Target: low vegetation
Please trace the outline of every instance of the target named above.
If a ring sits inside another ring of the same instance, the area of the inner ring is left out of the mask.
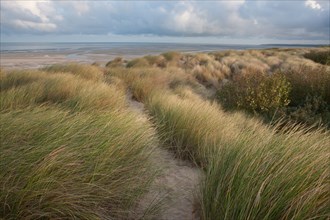
[[[102,66],[72,63],[55,65],[36,70],[0,70],[0,131],[1,135],[0,156],[0,218],[9,219],[115,219],[158,218],[163,200],[152,198],[142,211],[139,202],[146,199],[149,191],[160,185],[159,179],[165,166],[158,161],[157,148],[161,147],[174,153],[177,158],[189,161],[201,170],[203,177],[196,192],[200,219],[329,219],[329,193],[330,100],[330,66],[311,58],[311,54],[328,53],[329,47],[307,49],[277,49],[215,52],[206,54],[183,54],[172,52],[139,58],[126,62],[119,57]],[[136,111],[132,102],[144,103],[144,109]]]
[[[101,80],[103,76],[103,74],[100,68],[96,66],[92,65],[82,64],[72,63],[68,63],[70,64],[57,64],[46,67],[41,70],[43,70],[52,73],[70,73],[76,75],[85,79],[96,81]]]
[[[326,65],[330,65],[330,52],[328,51],[316,52],[318,51],[314,51],[310,52],[304,55],[306,59],[307,58],[310,59],[318,63],[320,63]]]
[[[234,77],[233,81],[227,83],[223,85],[221,89],[218,93],[218,98],[225,108],[230,109],[244,109],[253,113],[259,112],[271,117],[278,109],[282,109],[287,106],[290,102],[289,98],[289,94],[291,91],[291,85],[284,75],[280,73],[275,73],[270,75],[264,72],[260,72],[251,70],[252,71],[243,75],[238,75]]]
[[[260,122],[254,119],[249,119],[240,113],[232,114],[222,112],[217,105],[195,98],[179,98],[173,95],[155,95],[148,103],[148,108],[158,128],[164,139],[179,156],[190,159],[200,165],[205,171],[205,178],[202,183],[201,194],[202,219],[305,219],[312,218],[317,216],[323,218],[329,214],[327,208],[327,200],[329,196],[327,179],[329,170],[328,165],[329,153],[326,149],[330,144],[330,138],[329,133],[321,131],[310,132],[296,127],[287,128],[285,132],[278,133],[275,129],[265,126]]]
[[[0,196],[0,216],[5,219],[124,219],[134,215],[134,208],[137,202],[149,188],[157,175],[159,167],[152,162],[151,158],[157,141],[154,130],[149,123],[141,121],[136,114],[125,107],[125,95],[113,86],[102,82],[90,81],[68,73],[51,74],[37,71],[7,72],[1,79],[1,118],[0,131],[1,135],[0,178],[1,191]]]

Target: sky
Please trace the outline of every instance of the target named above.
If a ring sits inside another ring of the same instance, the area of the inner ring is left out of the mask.
[[[88,1],[54,0],[23,0],[19,1],[11,0],[1,0],[1,42],[164,42],[197,43],[244,44],[265,44],[269,43],[290,44],[329,44],[330,26],[330,3],[326,0],[262,0],[249,0],[185,1],[154,1],[150,0],[146,1],[137,0],[133,1],[114,1],[92,0]]]

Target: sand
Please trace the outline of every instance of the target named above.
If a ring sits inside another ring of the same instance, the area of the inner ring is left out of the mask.
[[[43,52],[4,52],[6,53],[1,52],[0,59],[0,64],[1,68],[9,69],[18,68],[24,68],[33,69],[42,67],[58,63],[78,62],[79,63],[92,63],[96,62],[101,65],[105,65],[109,61],[113,59],[118,56],[128,60],[141,56],[141,55],[126,55],[114,53],[110,51],[95,51],[91,52],[85,51],[76,51],[72,52],[68,51],[55,52],[45,51]]]
[[[147,194],[142,198],[138,205],[134,218],[137,219],[143,219],[143,214],[149,210],[153,211],[153,205],[157,205],[161,201],[161,205],[152,219],[163,220],[195,220],[200,219],[200,206],[198,202],[199,185],[203,174],[202,170],[188,161],[186,161],[176,158],[174,154],[161,146],[155,146],[155,151],[152,158],[155,164],[156,164],[163,168],[162,174],[158,177]],[[135,111],[141,116],[141,120],[148,120],[148,117],[144,109],[144,104],[136,101],[132,99],[132,94],[128,93],[127,97],[130,108]]]

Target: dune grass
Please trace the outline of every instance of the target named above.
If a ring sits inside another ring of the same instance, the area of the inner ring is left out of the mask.
[[[116,86],[100,81],[89,80],[69,73],[49,73],[38,71],[10,71],[1,76],[0,129],[1,136],[0,157],[0,218],[9,219],[126,219],[136,216],[135,211],[140,215],[150,216],[156,209],[156,204],[147,208],[150,210],[136,210],[135,206],[150,186],[160,171],[160,166],[151,160],[157,142],[157,138],[154,130],[149,122],[140,120],[140,116],[126,108],[126,94]]]
[[[321,98],[324,105],[328,104],[328,68],[303,57],[310,50],[304,49],[291,50],[277,49],[262,50],[230,51],[196,55],[171,52],[156,56],[148,56],[125,63],[122,59],[116,59],[104,68],[82,64],[58,64],[38,70],[0,70],[0,132],[1,136],[0,155],[0,218],[9,219],[114,219],[155,218],[153,207],[162,204],[154,201],[146,210],[136,210],[138,203],[155,182],[162,168],[154,151],[159,143],[176,154],[180,158],[189,160],[201,168],[204,175],[198,192],[202,219],[328,219],[330,215],[328,208],[330,199],[329,184],[330,133],[323,127],[308,128],[288,123],[284,125],[268,125],[253,116],[238,112],[225,112],[213,97],[238,77],[246,78],[251,71],[270,75],[280,70],[293,87],[288,96],[293,99],[291,104],[306,100],[309,93]],[[150,118],[129,108],[127,94],[133,94],[132,98],[144,103]],[[302,62],[306,68],[301,69]]]
[[[191,99],[178,98],[177,96],[163,94],[153,96],[148,103],[148,109],[154,120],[161,136],[178,155],[194,161],[204,169],[206,175],[201,187],[201,205],[203,219],[303,219],[316,218],[325,219],[330,216],[327,208],[330,195],[328,189],[329,170],[328,166],[330,139],[329,133],[322,131],[307,131],[293,127],[284,132],[277,133],[274,128],[267,127],[254,119],[249,119],[241,114],[226,114],[217,106],[197,98]]]
[[[154,130],[147,124],[143,124],[130,112],[110,112],[96,115],[83,113],[72,114],[67,111],[51,107],[38,107],[22,110],[15,110],[1,114],[1,120],[0,131],[2,136],[1,145],[1,162],[0,183],[1,187],[0,200],[1,205],[0,216],[6,219],[108,219],[114,218],[121,219],[126,218],[139,197],[146,191],[153,180],[157,172],[156,166],[149,160],[155,145]]]
[[[152,93],[156,91],[174,89],[179,86],[186,85],[190,86],[196,89],[196,90],[200,89],[201,91],[201,86],[189,75],[184,73],[181,69],[171,67],[163,69],[152,67],[137,67],[135,68],[112,68],[107,70],[105,74],[107,79],[111,81],[111,78],[116,77],[122,80],[126,84],[128,89],[130,89],[133,95],[133,98],[139,101],[144,102]]]
[[[77,111],[84,109],[85,110],[102,110],[117,109],[125,106],[125,93],[115,87],[102,82],[96,82],[82,79],[68,73],[60,73],[48,74],[44,72],[35,71],[33,72],[11,72],[5,75],[1,81],[1,89],[0,106],[1,110],[23,108],[33,105],[39,105],[43,103],[56,103]]]
[[[85,79],[96,81],[102,80],[103,78],[103,73],[99,67],[93,65],[83,64],[73,63],[69,63],[67,64],[56,64],[52,65],[42,68],[42,70],[47,72],[54,73],[70,73]]]
[[[328,208],[330,195],[328,189],[329,169],[328,165],[329,155],[327,148],[330,143],[329,135],[318,131],[312,134],[292,133],[285,135],[279,135],[265,136],[267,141],[261,141],[260,138],[263,133],[259,134],[257,138],[252,138],[241,135],[232,143],[213,157],[206,170],[206,177],[202,187],[202,206],[204,219],[327,219],[329,215]]]

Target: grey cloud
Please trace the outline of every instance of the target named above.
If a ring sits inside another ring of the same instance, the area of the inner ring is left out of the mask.
[[[261,37],[285,39],[329,39],[329,3],[325,1],[317,1],[322,6],[322,10],[315,10],[306,6],[304,1],[256,1],[248,0],[246,1],[185,1],[181,2],[173,1],[82,1],[52,1],[44,3],[40,2],[32,7],[22,7],[22,2],[1,2],[1,34],[8,34],[61,34],[83,34],[104,35],[108,34],[133,35],[178,36],[192,36],[245,37]]]

